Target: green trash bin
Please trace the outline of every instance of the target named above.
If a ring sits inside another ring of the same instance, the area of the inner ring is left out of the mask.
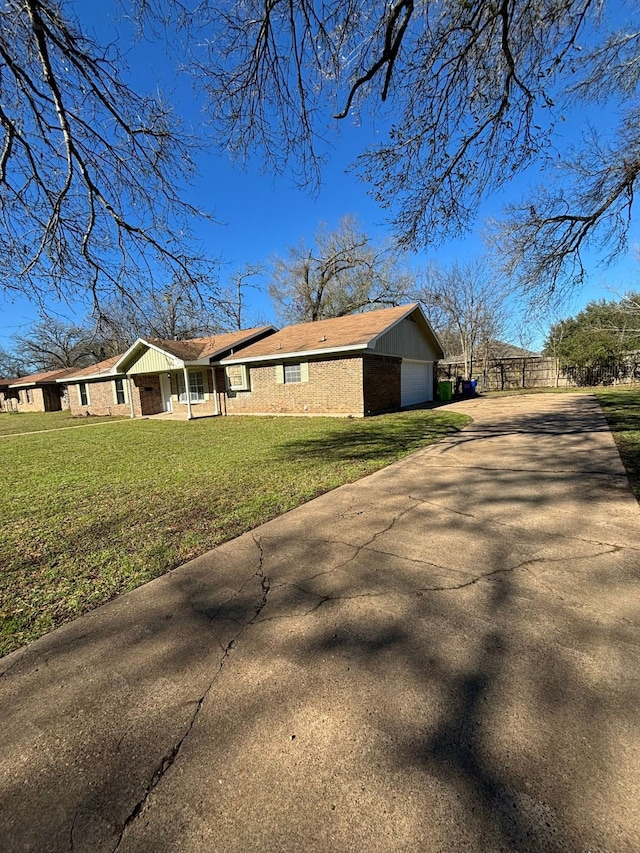
[[[452,398],[452,381],[440,381],[438,384],[438,395],[441,402],[451,402]]]

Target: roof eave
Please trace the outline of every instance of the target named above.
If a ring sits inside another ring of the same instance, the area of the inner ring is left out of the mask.
[[[99,373],[79,375],[64,377],[56,380],[57,383],[71,383],[87,381],[92,381],[117,377],[124,377],[126,373],[115,371],[111,368],[110,370]]]
[[[247,357],[243,358],[241,353],[237,356],[222,358],[217,363],[221,365],[228,365],[246,363],[254,363],[270,361],[277,361],[281,359],[300,358],[319,355],[330,355],[337,353],[359,351],[365,351],[370,349],[370,341],[365,343],[332,348],[325,348],[313,350],[290,351],[275,351],[269,354],[258,356]]]

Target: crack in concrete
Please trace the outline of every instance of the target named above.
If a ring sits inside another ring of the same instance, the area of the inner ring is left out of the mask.
[[[116,753],[119,752],[121,746],[124,740],[129,733],[134,727],[134,724],[132,724],[127,727],[122,735],[119,739],[116,745],[115,750]]]
[[[365,550],[371,551],[373,553],[393,557],[404,560],[408,562],[426,566],[444,571],[462,573],[460,570],[426,560],[416,557],[411,557],[393,552],[367,546],[363,546]],[[565,557],[554,558],[550,557],[540,557],[530,558],[532,562],[543,562],[554,563],[571,562],[595,558],[609,554],[616,553],[620,550],[620,546],[607,546],[606,543],[600,543],[608,549],[593,554]],[[521,563],[517,567],[525,564]],[[504,570],[512,570],[508,568]]]
[[[420,587],[410,592],[403,592],[391,590],[374,593],[360,593],[352,595],[322,595],[313,592],[295,583],[284,581],[274,585],[274,588],[291,587],[311,597],[318,598],[318,602],[312,607],[300,614],[294,614],[290,616],[273,616],[261,620],[261,622],[276,621],[292,618],[304,618],[316,612],[325,604],[332,601],[347,601],[365,598],[379,598],[394,594],[399,596],[410,597],[430,592],[444,592],[461,590],[476,585],[481,581],[490,579],[498,575],[511,573],[524,568],[533,578],[564,603],[566,601],[561,595],[531,570],[531,566],[541,563],[560,563],[578,561],[616,552],[616,547],[610,549],[588,557],[564,557],[560,558],[538,557],[531,557],[512,566],[500,567],[473,577],[463,583],[453,585]],[[398,557],[414,563],[418,563],[445,570],[449,568],[425,561],[361,546],[373,552]],[[586,607],[586,605],[575,605],[579,607]]]
[[[74,849],[74,833],[76,824],[78,817],[79,812],[77,810],[74,815],[74,816],[70,830],[69,839],[69,848],[68,846],[69,853],[73,853]]]
[[[409,495],[410,499],[414,500],[418,503],[434,507],[448,513],[472,519],[480,522],[487,527],[499,527],[517,531],[523,531],[522,525],[512,524],[494,519],[487,519],[472,513],[466,513],[439,503]],[[633,551],[640,551],[640,547],[626,544],[622,545],[612,542],[597,540],[581,536],[571,535],[556,531],[542,530],[536,527],[533,532],[542,533],[547,536],[569,541],[582,542],[589,544],[608,547],[617,552],[626,550]]]
[[[320,595],[304,589],[295,584],[287,582],[283,582],[275,587],[292,587],[309,596],[319,599],[317,603],[307,610],[303,612],[289,615],[276,615],[264,618],[260,620],[260,624],[275,621],[283,621],[287,619],[305,618],[318,610],[325,604],[332,601],[345,601],[354,600],[362,598],[377,598],[384,597],[389,594],[388,592],[366,593],[360,593],[352,595],[341,595],[337,596],[327,595]]]
[[[379,537],[390,531],[403,517],[417,506],[418,502],[414,501],[411,506],[406,507],[395,515],[391,520],[383,529],[376,531],[370,539],[360,545],[347,545],[355,549],[355,553],[345,561],[334,566],[330,569],[302,579],[302,582],[310,581],[323,575],[332,573],[344,567],[355,560],[364,549],[368,549],[371,544]]]
[[[247,627],[255,623],[259,615],[266,605],[271,587],[271,581],[264,573],[263,569],[264,553],[260,542],[254,536],[254,541],[260,552],[259,567],[252,577],[260,579],[261,597],[254,609],[253,615],[228,642],[218,663],[218,667],[202,695],[196,701],[194,710],[182,736],[161,760],[145,789],[142,796],[124,821],[112,853],[116,853],[121,845],[127,831],[141,813],[145,806],[151,794],[177,759],[184,744],[193,729],[201,709],[223,668],[227,658]],[[240,593],[247,583],[246,581],[237,593],[230,597],[229,601]]]
[[[588,558],[578,557],[558,558],[554,559],[546,557],[538,557],[534,558],[529,558],[513,566],[500,567],[489,572],[477,576],[468,581],[458,585],[431,587],[422,587],[417,592],[426,592],[457,591],[475,585],[483,580],[489,579],[500,574],[505,574],[513,572],[523,568],[527,571],[535,578],[539,580],[538,576],[532,573],[528,567],[538,563],[564,563]],[[613,551],[606,551],[593,556],[601,556],[607,553],[613,553]]]

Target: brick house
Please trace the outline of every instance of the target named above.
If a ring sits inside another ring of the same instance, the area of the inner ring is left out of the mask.
[[[445,354],[419,305],[415,304],[373,311],[310,323],[290,326],[229,356],[222,358],[217,372],[216,387],[226,387],[227,391],[220,403],[221,411],[227,414],[325,414],[362,416],[395,410],[433,400],[435,364]]]
[[[61,383],[67,375],[74,372],[71,368],[48,371],[44,371],[15,379],[10,381],[4,380],[2,392],[2,405],[4,411],[31,412],[47,412],[58,411],[69,408],[65,386]]]
[[[124,415],[132,417],[141,417],[168,412],[181,413],[190,419],[198,416],[219,414],[218,399],[224,388],[216,389],[212,363],[244,346],[276,332],[273,326],[258,328],[183,341],[138,339],[124,354],[111,358],[66,377],[70,409],[73,415]]]
[[[277,331],[270,326],[184,341],[150,340],[138,339],[124,354],[65,377],[72,414],[147,416],[167,412],[188,417],[235,414],[339,415],[360,417],[433,401],[435,363],[444,353],[419,305],[415,304],[292,326]]]

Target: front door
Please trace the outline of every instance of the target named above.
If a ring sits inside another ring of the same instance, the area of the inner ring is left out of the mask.
[[[166,374],[160,374],[160,384],[162,397],[163,411],[166,412],[172,412],[171,385],[169,376]]]

